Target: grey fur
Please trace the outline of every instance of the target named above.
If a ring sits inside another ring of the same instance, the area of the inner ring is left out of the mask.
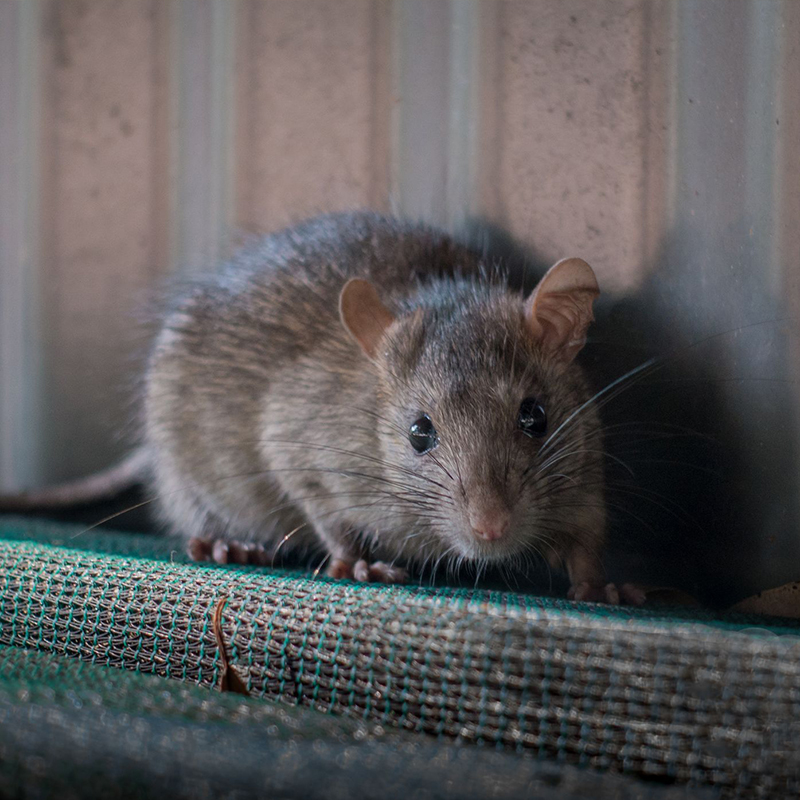
[[[172,305],[149,359],[144,392],[144,442],[162,517],[186,537],[278,544],[287,533],[297,530],[285,544],[319,546],[335,559],[401,559],[429,565],[440,559],[519,562],[536,550],[554,564],[569,562],[578,546],[583,554],[570,570],[573,582],[600,581],[596,556],[603,543],[605,523],[600,424],[592,403],[567,426],[546,454],[553,463],[539,475],[542,440],[530,440],[515,427],[520,401],[533,394],[545,403],[551,433],[590,396],[579,366],[563,368],[544,357],[525,329],[522,296],[508,289],[501,273],[439,231],[369,213],[324,216],[268,237],[209,279],[196,283]],[[352,276],[371,280],[384,303],[398,318],[375,361],[368,359],[343,327],[337,311],[341,286]],[[469,504],[499,499],[513,510],[513,528],[502,542],[478,542],[465,521]],[[422,411],[432,415],[441,443],[431,454],[418,456],[408,443],[407,429]]]

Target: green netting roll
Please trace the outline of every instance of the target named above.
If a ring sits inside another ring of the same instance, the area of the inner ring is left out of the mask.
[[[224,598],[223,629],[230,655],[252,694],[467,742],[476,741],[578,764],[670,781],[718,787],[731,796],[781,796],[800,789],[800,759],[796,749],[800,727],[800,642],[794,637],[686,622],[668,623],[633,615],[598,613],[511,594],[363,586],[259,570],[209,568],[148,559],[104,555],[28,542],[0,541],[0,639],[3,643],[72,655],[104,665],[113,665],[211,686],[219,681],[220,659],[210,620],[218,601]]]
[[[199,798],[341,800],[369,797],[384,800],[524,800],[534,797],[544,800],[703,800],[714,795],[694,788],[653,786],[631,778],[532,759],[487,748],[457,747],[448,742],[394,731],[352,719],[319,714],[309,710],[231,694],[216,693],[176,681],[91,664],[38,651],[0,646],[0,797],[72,800],[140,800],[145,797],[195,800]]]

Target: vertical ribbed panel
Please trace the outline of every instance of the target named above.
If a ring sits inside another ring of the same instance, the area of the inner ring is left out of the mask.
[[[385,41],[388,5],[367,0],[344,0],[332,4],[323,0],[244,0],[240,7],[237,72],[238,86],[236,176],[236,225],[248,231],[273,230],[290,222],[318,212],[380,204],[387,193],[385,160],[388,95],[384,71],[389,65],[387,54],[374,45]]]
[[[40,479],[42,450],[41,387],[41,343],[43,322],[39,312],[40,250],[39,246],[40,122],[40,85],[39,52],[41,4],[38,0],[27,2],[0,2],[0,489],[18,489]]]
[[[601,272],[604,289],[626,290],[640,282],[646,250],[644,228],[646,159],[652,135],[648,85],[653,45],[648,46],[650,4],[634,0],[597,0],[534,1],[497,3],[483,33],[486,38],[484,53],[489,84],[484,93],[487,132],[480,151],[487,164],[481,172],[480,210],[492,221],[528,243],[545,262],[568,256],[582,256]]]
[[[394,94],[392,152],[392,205],[398,213],[431,221],[451,229],[460,228],[474,209],[474,191],[478,166],[479,104],[479,3],[473,0],[407,0],[394,3],[393,16]]]
[[[41,219],[39,230],[45,374],[43,399],[48,457],[39,479],[52,480],[102,466],[122,448],[136,354],[140,347],[135,312],[168,265],[167,239],[169,179],[161,167],[169,160],[166,122],[169,88],[166,64],[168,5],[158,0],[122,0],[113,3],[77,2],[48,4],[44,29]]]
[[[665,346],[689,346],[680,359],[687,377],[694,381],[694,391],[669,389],[685,412],[679,416],[689,428],[705,417],[704,432],[720,442],[722,483],[717,484],[720,496],[702,522],[714,543],[701,570],[716,570],[721,562],[727,582],[745,593],[795,579],[800,547],[798,538],[796,390],[789,383],[791,342],[799,323],[786,318],[797,304],[784,292],[785,280],[798,266],[777,259],[781,237],[780,150],[788,144],[780,125],[784,100],[779,102],[779,86],[791,78],[780,52],[787,8],[779,2],[762,3],[745,0],[689,0],[679,4],[675,128],[673,223],[664,242],[648,294],[638,301],[648,307],[651,323],[661,328]],[[796,96],[790,100],[790,109],[797,109]]]
[[[231,0],[176,0],[176,13],[171,20],[175,43],[174,64],[175,124],[174,128],[175,218],[173,261],[178,268],[210,268],[227,254],[234,215],[233,152],[236,119],[234,70],[235,20],[239,3]]]

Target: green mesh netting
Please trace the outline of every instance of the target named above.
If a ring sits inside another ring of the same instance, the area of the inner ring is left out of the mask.
[[[365,796],[387,799],[450,798],[457,800],[536,797],[551,800],[588,797],[672,800],[713,796],[704,792],[644,785],[613,775],[602,775],[487,749],[459,748],[440,741],[387,731],[379,726],[269,702],[216,693],[174,681],[100,666],[36,651],[0,646],[0,793],[1,797],[116,798],[293,798],[333,800]]]
[[[0,526],[0,643],[54,653],[212,687],[219,683],[221,661],[211,624],[213,610],[224,598],[223,633],[231,659],[252,695],[400,729],[436,735],[437,740],[492,745],[519,768],[529,755],[691,787],[713,787],[727,796],[782,796],[800,790],[800,762],[796,745],[800,731],[800,642],[795,628],[783,621],[699,613],[690,621],[685,611],[612,609],[500,592],[361,586],[268,569],[188,565],[179,547],[167,540],[118,534],[77,534],[79,529],[8,519]]]

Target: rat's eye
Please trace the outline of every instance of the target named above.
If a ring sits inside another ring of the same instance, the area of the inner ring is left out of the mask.
[[[425,413],[411,425],[409,429],[409,440],[412,446],[418,454],[423,454],[435,448],[438,444],[438,438],[436,430],[429,416]]]
[[[547,427],[547,418],[546,413],[543,407],[536,398],[526,398],[521,404],[518,416],[518,426],[524,433],[530,437],[540,437],[545,434]]]

